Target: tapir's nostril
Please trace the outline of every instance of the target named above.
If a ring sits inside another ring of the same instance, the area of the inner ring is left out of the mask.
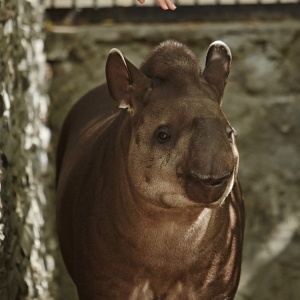
[[[191,172],[192,178],[197,181],[202,183],[208,186],[212,186],[212,187],[220,185],[229,178],[230,178],[231,174],[232,173],[228,173],[222,176],[215,177],[213,176],[202,176],[197,174],[193,172]]]

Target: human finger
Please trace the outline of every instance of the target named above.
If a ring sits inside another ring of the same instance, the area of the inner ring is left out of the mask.
[[[162,9],[167,10],[169,9],[174,10],[177,8],[175,5],[172,1],[173,0],[156,0],[158,4]]]

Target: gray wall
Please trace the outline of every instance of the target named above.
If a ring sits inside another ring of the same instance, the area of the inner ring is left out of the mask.
[[[240,23],[207,23],[120,25],[104,25],[85,27],[53,27],[49,29],[46,41],[48,60],[53,69],[52,85],[50,90],[51,102],[49,124],[53,132],[52,151],[55,147],[58,132],[64,117],[71,106],[80,96],[95,86],[105,81],[104,72],[105,61],[110,48],[118,47],[128,59],[138,65],[154,46],[163,40],[172,38],[185,43],[195,52],[203,66],[207,47],[212,41],[220,39],[227,43],[231,49],[233,56],[232,70],[224,97],[223,106],[232,124],[238,132],[238,145],[240,153],[240,168],[239,177],[243,188],[247,217],[242,276],[238,295],[236,299],[270,300],[299,299],[300,293],[300,155],[300,72],[300,22],[293,21],[271,22],[251,22]],[[67,278],[63,275],[60,279],[67,288]],[[66,295],[62,299],[68,299]]]

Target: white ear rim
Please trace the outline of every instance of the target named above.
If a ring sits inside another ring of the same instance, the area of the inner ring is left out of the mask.
[[[210,48],[214,46],[219,46],[224,47],[227,53],[227,54],[230,58],[231,60],[232,58],[232,56],[230,48],[222,41],[220,40],[218,40],[210,44],[209,49],[208,47],[208,52]]]
[[[124,57],[122,53],[119,49],[115,48],[112,48],[109,52],[109,54],[116,53],[120,56],[128,72],[128,68]],[[129,104],[126,104],[125,101],[121,100],[121,101],[118,107],[122,109],[128,109],[130,108]]]
[[[128,69],[125,59],[122,53],[119,49],[115,48],[112,48],[109,52],[109,54],[116,53],[120,56],[123,62],[127,69]]]

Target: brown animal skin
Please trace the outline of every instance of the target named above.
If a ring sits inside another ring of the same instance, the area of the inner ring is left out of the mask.
[[[235,144],[234,133],[220,106],[230,67],[231,55],[229,48],[223,42],[215,42],[209,47],[204,72],[200,70],[195,56],[186,46],[174,41],[166,41],[152,51],[139,70],[123,57],[120,51],[113,49],[108,56],[106,68],[107,84],[96,88],[83,97],[73,108],[67,117],[62,130],[57,155],[57,223],[60,246],[65,264],[76,286],[81,300],[106,299],[158,299],[198,299],[205,300],[234,298],[240,277],[244,223],[244,210],[240,187],[237,179],[238,155]]]

